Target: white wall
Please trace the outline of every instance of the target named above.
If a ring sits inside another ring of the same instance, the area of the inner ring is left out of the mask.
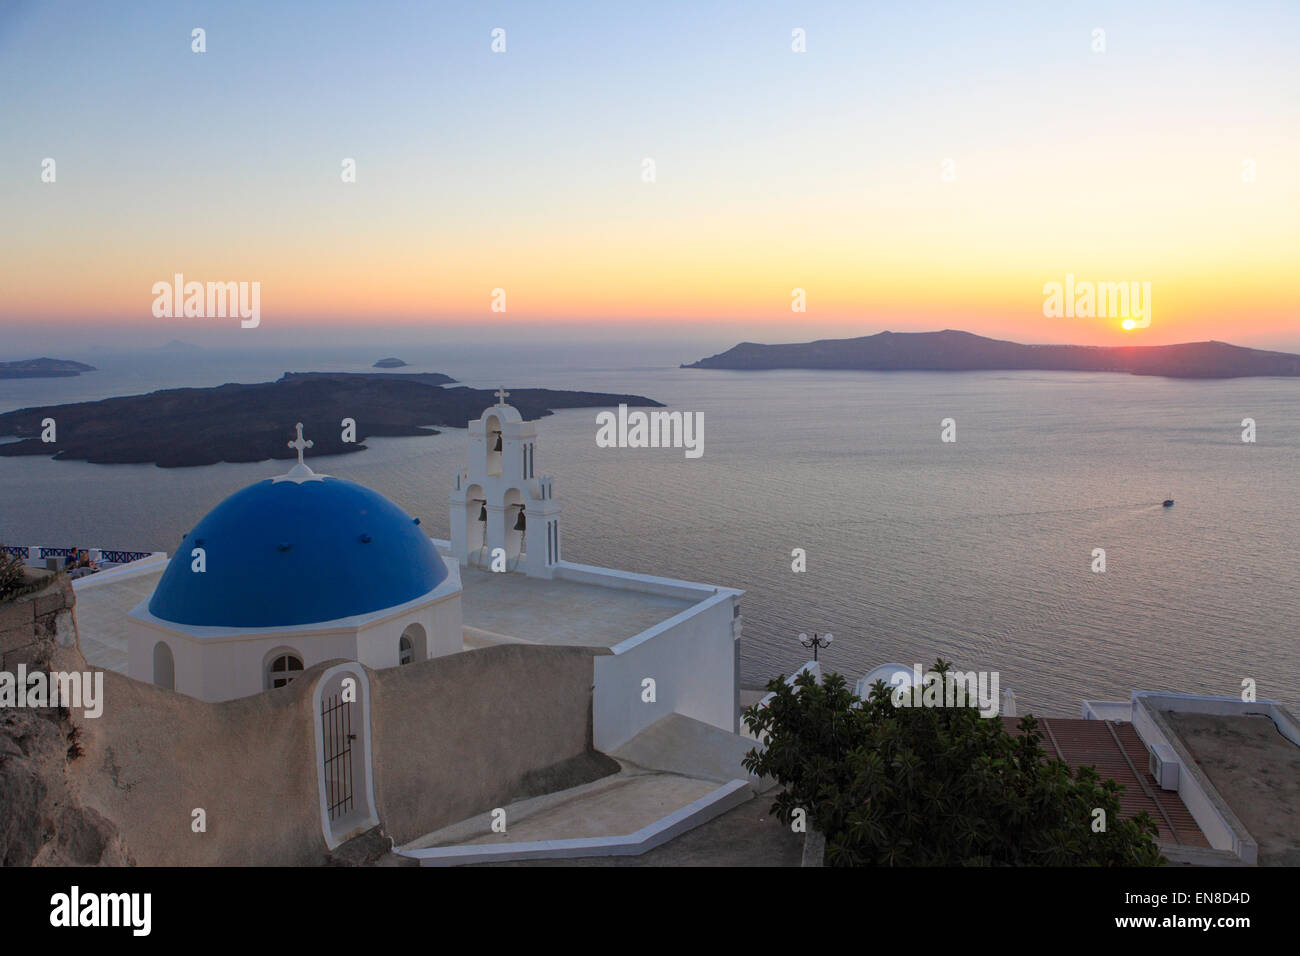
[[[605,753],[615,749],[661,718],[676,712],[734,733],[738,722],[735,676],[739,645],[732,628],[735,591],[717,594],[612,649],[612,653],[595,657],[594,746]],[[644,678],[655,680],[655,702],[649,703],[642,700]]]
[[[227,700],[264,692],[266,658],[277,649],[293,650],[303,661],[304,670],[328,660],[359,661],[375,669],[398,666],[400,633],[413,621],[425,627],[430,657],[459,652],[463,649],[461,626],[461,582],[457,562],[444,556],[449,577],[423,598],[400,607],[321,624],[263,630],[239,628],[186,627],[161,621],[148,612],[146,600],[133,609],[128,618],[128,675],[138,680],[153,683],[153,649],[160,639],[170,646],[175,663],[175,691],[207,701]]]
[[[444,598],[409,612],[363,626],[359,631],[357,660],[374,670],[400,666],[400,637],[410,624],[416,623],[425,629],[428,657],[460,652],[462,648],[460,589]]]

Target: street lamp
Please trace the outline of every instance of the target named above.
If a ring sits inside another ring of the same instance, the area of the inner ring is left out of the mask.
[[[833,639],[833,635],[830,633],[820,636],[815,633],[811,638],[805,633],[799,633],[799,642],[805,647],[810,647],[814,649],[814,662],[818,662],[818,649],[829,647]]]

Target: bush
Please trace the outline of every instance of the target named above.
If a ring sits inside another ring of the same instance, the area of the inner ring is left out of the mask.
[[[25,562],[19,557],[0,550],[0,601],[4,601],[16,596],[25,588]]]
[[[747,726],[766,744],[749,752],[743,763],[751,773],[770,776],[782,785],[771,811],[788,826],[799,807],[807,814],[807,825],[824,833],[828,866],[909,865],[1157,865],[1163,862],[1155,842],[1156,826],[1146,813],[1121,820],[1118,796],[1123,787],[1088,767],[1073,770],[1059,759],[1046,759],[1035,719],[1021,718],[1022,737],[1011,736],[1000,718],[982,718],[974,707],[895,707],[885,683],[877,682],[866,701],[859,701],[839,674],[830,674],[820,686],[804,672],[792,688],[779,678],[767,684],[776,695],[765,708],[751,707],[743,715]],[[1105,829],[1094,833],[1094,809],[1104,810]],[[944,674],[952,666],[939,660],[933,670]]]

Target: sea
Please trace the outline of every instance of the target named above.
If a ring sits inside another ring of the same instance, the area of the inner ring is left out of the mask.
[[[927,665],[940,657],[965,670],[994,670],[1024,712],[1077,717],[1082,699],[1123,700],[1135,689],[1238,695],[1249,680],[1258,694],[1300,708],[1300,379],[1176,380],[1103,373],[711,371],[677,367],[709,353],[696,345],[602,343],[598,346],[415,347],[390,351],[411,363],[404,371],[441,371],[473,387],[542,387],[640,394],[703,417],[703,455],[689,459],[681,448],[598,448],[595,409],[561,411],[540,421],[537,473],[555,475],[567,560],[743,588],[742,680],[752,687],[808,660],[800,632],[834,635],[820,662],[852,680],[884,662]],[[286,469],[281,461],[175,469],[0,457],[0,542],[174,552],[184,533],[230,492]],[[76,378],[0,381],[0,410],[186,387],[275,380],[286,371],[366,371],[379,355],[366,350],[306,348],[249,352],[214,350],[59,353],[99,368]],[[316,470],[362,482],[396,501],[436,537],[448,537],[448,493],[466,454],[466,431],[452,428],[434,436],[367,440],[364,452],[309,460]],[[1247,418],[1255,422],[1256,442],[1241,440]],[[947,418],[955,424],[955,442],[941,440]],[[796,548],[806,554],[806,571],[793,570]]]

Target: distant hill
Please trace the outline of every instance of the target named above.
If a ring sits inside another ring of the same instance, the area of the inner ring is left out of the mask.
[[[203,347],[198,345],[181,341],[182,340],[173,339],[168,341],[165,345],[158,347],[155,351],[182,352],[203,351]]]
[[[1012,370],[1105,371],[1183,378],[1226,378],[1256,376],[1300,376],[1300,355],[1239,347],[1216,341],[1160,346],[1114,346],[1028,345],[986,338],[963,331],[946,330],[941,332],[907,333],[884,332],[859,338],[822,340],[801,344],[767,345],[745,342],[717,355],[681,367],[686,368],[744,370],[801,369],[931,371]]]
[[[406,366],[408,363],[396,357],[388,357],[376,361],[372,367],[377,368],[397,368]]]
[[[34,359],[0,363],[0,379],[25,378],[70,377],[86,372],[98,370],[93,366],[73,361],[43,357]]]
[[[287,373],[276,382],[159,390],[148,394],[19,410],[0,414],[0,436],[15,436],[22,440],[0,444],[0,457],[36,455],[101,464],[146,463],[175,467],[294,458],[297,452],[287,446],[297,421],[305,424],[305,437],[314,443],[307,458],[365,451],[365,437],[433,435],[440,426],[464,427],[496,401],[493,391],[443,385],[454,380],[438,373]],[[511,388],[509,401],[528,421],[550,414],[552,409],[629,406],[660,406],[659,402],[637,395]],[[42,419],[54,416],[58,423],[58,444],[41,442]],[[340,423],[345,418],[355,419],[356,442],[344,442]]]

